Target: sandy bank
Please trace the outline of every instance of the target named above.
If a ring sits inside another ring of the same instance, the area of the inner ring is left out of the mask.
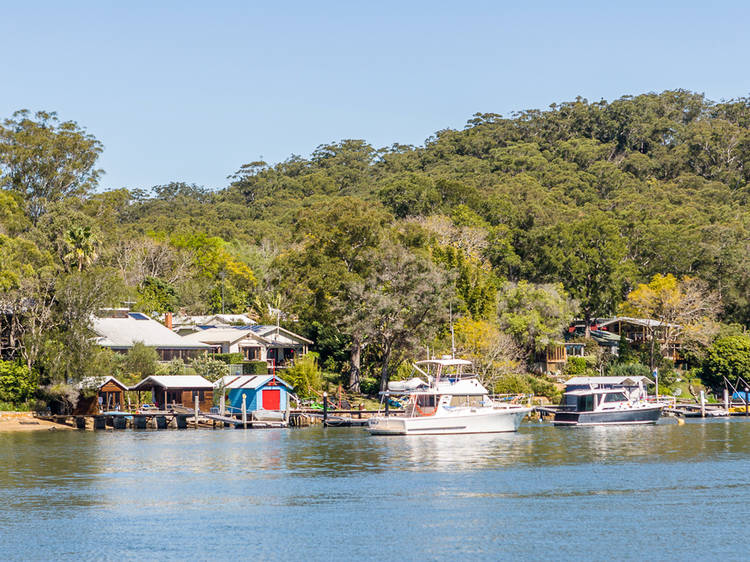
[[[47,421],[34,418],[32,414],[28,412],[0,412],[0,432],[18,432],[48,430],[69,430],[76,429],[71,426]]]

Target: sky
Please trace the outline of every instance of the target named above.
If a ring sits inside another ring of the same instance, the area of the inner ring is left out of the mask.
[[[419,145],[438,130],[463,127],[475,112],[510,113],[525,109],[540,109],[581,96],[592,101],[680,88],[703,93],[712,101],[749,95],[750,3],[670,1],[589,2],[417,1],[340,2],[166,1],[0,1],[0,120],[20,109],[56,111],[61,119],[75,121],[103,143],[101,189],[143,188],[180,180],[217,190],[229,184],[227,177],[243,164],[261,159],[274,165],[294,154],[308,157],[318,145],[346,139],[364,139],[377,148],[397,143]]]

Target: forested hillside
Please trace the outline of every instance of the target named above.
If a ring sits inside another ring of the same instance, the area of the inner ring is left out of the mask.
[[[5,357],[19,357],[39,385],[71,379],[112,367],[112,359],[93,347],[86,335],[91,314],[99,307],[132,300],[134,309],[154,315],[170,311],[192,313],[253,311],[261,322],[274,322],[279,309],[282,323],[315,340],[323,369],[356,389],[362,380],[369,391],[396,373],[406,358],[449,350],[448,313],[455,315],[457,347],[475,359],[494,382],[517,381],[536,353],[558,339],[572,317],[591,319],[629,309],[632,314],[654,312],[627,295],[646,283],[658,292],[660,279],[671,279],[672,319],[699,327],[691,338],[696,366],[714,340],[750,324],[750,211],[750,98],[715,103],[689,91],[669,91],[594,103],[581,99],[509,116],[477,113],[462,130],[440,130],[420,147],[397,145],[379,149],[360,139],[320,145],[308,159],[293,155],[275,167],[259,161],[242,165],[223,188],[215,191],[180,183],[103,191],[96,159],[104,147],[79,124],[58,120],[54,114],[20,112],[6,119],[0,129],[0,285]],[[688,294],[701,304],[687,312]]]

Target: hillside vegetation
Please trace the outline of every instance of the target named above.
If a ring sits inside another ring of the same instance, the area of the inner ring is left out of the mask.
[[[132,301],[134,309],[148,313],[253,312],[261,322],[280,322],[314,340],[329,381],[371,391],[402,372],[405,359],[450,350],[449,313],[454,315],[458,350],[474,359],[498,390],[543,384],[524,375],[535,354],[562,337],[562,330],[574,316],[588,320],[625,310],[651,313],[699,327],[691,337],[693,365],[698,367],[716,337],[737,336],[750,321],[750,213],[747,206],[750,174],[750,98],[715,103],[698,94],[680,90],[591,103],[583,99],[512,115],[476,114],[462,130],[440,130],[420,147],[398,145],[378,149],[359,139],[320,145],[309,158],[294,156],[274,166],[259,161],[241,165],[222,190],[213,191],[182,183],[101,192],[96,162],[103,145],[77,124],[60,120],[53,114],[20,112],[4,120],[0,133],[0,290],[6,358],[19,358],[36,384],[51,384],[106,370],[113,360],[95,349],[87,336],[90,316],[98,307]],[[642,285],[657,283],[651,303],[626,299]],[[689,294],[701,304],[683,319]]]

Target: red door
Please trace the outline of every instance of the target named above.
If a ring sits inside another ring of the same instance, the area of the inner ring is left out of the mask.
[[[280,389],[264,389],[262,392],[262,401],[263,409],[268,410],[280,410]]]

